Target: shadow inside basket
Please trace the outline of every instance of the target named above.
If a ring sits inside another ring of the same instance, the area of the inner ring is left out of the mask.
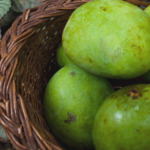
[[[47,83],[51,77],[59,68],[56,61],[56,50],[61,42],[62,34],[65,25],[67,21],[70,14],[66,14],[61,16],[51,17],[49,19],[38,25],[36,29],[34,34],[26,40],[26,42],[22,48],[20,50],[18,54],[18,61],[16,69],[14,75],[16,87],[16,93],[20,94],[24,100],[25,107],[29,118],[29,122],[35,127],[42,137],[48,141],[48,140],[52,141],[52,137],[49,133],[49,128],[47,124],[46,120],[44,116],[43,101],[45,87],[46,87]]]

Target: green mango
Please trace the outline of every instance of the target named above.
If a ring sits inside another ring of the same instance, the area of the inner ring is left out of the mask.
[[[63,67],[68,64],[72,64],[72,63],[66,55],[63,47],[61,43],[57,50],[56,54],[56,58],[57,62],[60,67]]]
[[[150,70],[141,76],[143,77],[143,78],[147,80],[150,80]],[[145,13],[148,13],[146,14],[150,16],[150,6],[149,6],[144,9]]]
[[[147,13],[147,15],[149,15],[150,17],[150,5],[144,9],[145,13]]]
[[[113,1],[103,0],[94,0],[86,3],[79,7],[73,12],[66,25],[63,32],[62,42],[65,50],[66,54],[74,64],[92,73],[105,77],[110,78],[123,79],[134,78],[143,74],[150,69],[150,58],[149,60],[150,52],[150,17],[140,8],[134,5],[124,1],[118,0]]]
[[[93,149],[92,132],[92,127],[94,118],[96,113],[100,106],[103,102],[106,97],[111,94],[114,90],[110,84],[106,79],[96,76],[85,71],[74,65],[69,64],[57,71],[54,75],[49,81],[45,91],[44,101],[44,105],[45,115],[52,131],[55,137],[69,149],[84,150]]]
[[[102,105],[100,107],[97,113],[94,121],[93,132],[93,139],[96,150],[150,150],[150,137],[149,139],[150,131],[150,84],[135,84],[137,85],[133,85],[127,86],[113,93],[113,94],[106,98]]]

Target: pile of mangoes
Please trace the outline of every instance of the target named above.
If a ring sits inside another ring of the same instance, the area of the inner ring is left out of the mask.
[[[148,7],[145,11],[138,7],[125,1],[119,0],[93,0],[82,5],[75,10],[70,17],[64,29],[62,37],[62,45],[60,45],[57,51],[57,62],[61,68],[56,72],[50,80],[45,90],[44,103],[45,115],[50,126],[50,128],[55,137],[69,150],[90,150],[94,149],[99,150],[150,150],[150,84],[136,84],[127,86],[115,91],[108,79],[112,79],[116,80],[121,79],[125,81],[128,79],[133,79],[140,76],[149,76],[148,73],[150,69],[150,12]]]

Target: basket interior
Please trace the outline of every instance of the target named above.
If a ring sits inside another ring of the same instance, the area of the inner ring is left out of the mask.
[[[18,55],[18,62],[14,75],[15,80],[16,84],[16,92],[21,94],[21,95],[24,100],[24,102],[28,116],[30,121],[43,137],[45,139],[49,141],[52,138],[48,131],[49,131],[49,128],[45,120],[43,108],[43,97],[45,88],[47,83],[50,78],[59,68],[56,62],[56,56],[55,58],[56,51],[61,41],[62,33],[63,29],[70,14],[64,14],[66,15],[51,17],[47,20],[37,26],[35,33],[31,37],[27,39],[25,44],[24,45],[21,49]]]

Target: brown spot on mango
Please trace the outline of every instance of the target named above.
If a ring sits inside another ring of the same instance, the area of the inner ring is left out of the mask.
[[[107,119],[105,117],[104,122],[105,125],[107,123]]]
[[[104,7],[99,7],[104,11],[108,10]]]
[[[64,121],[65,123],[70,124],[71,122],[75,122],[76,120],[76,116],[75,115],[68,112],[68,114],[67,112],[68,118],[65,120]]]
[[[140,129],[137,129],[136,132],[140,132]]]
[[[89,63],[92,63],[94,61],[92,59],[88,57],[87,59]]]
[[[137,99],[138,97],[142,96],[141,92],[139,90],[135,89],[131,89],[128,93],[127,95],[128,97],[132,97],[133,100]]]
[[[71,75],[74,76],[75,74],[75,72],[71,72]]]
[[[132,49],[133,48],[137,46],[134,44],[131,45]]]

